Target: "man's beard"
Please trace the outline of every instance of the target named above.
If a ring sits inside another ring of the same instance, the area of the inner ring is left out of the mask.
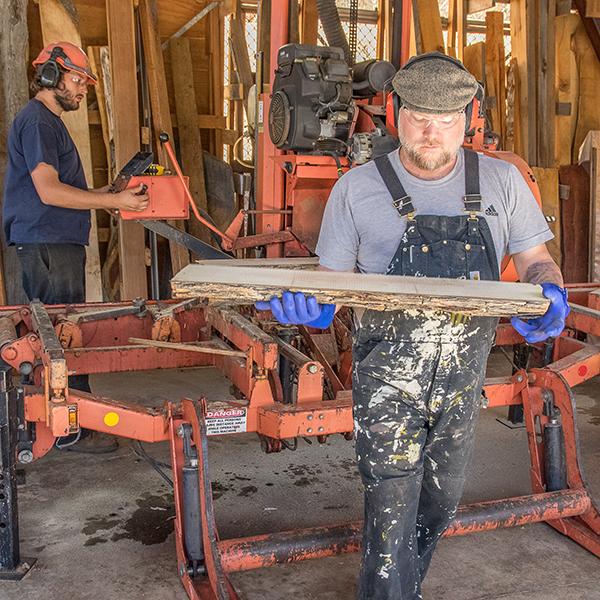
[[[60,87],[55,90],[54,96],[56,100],[60,106],[65,112],[78,110],[80,104],[70,92],[63,88],[61,89]]]
[[[427,138],[419,144],[409,144],[399,130],[399,139],[401,146],[411,163],[422,170],[429,171],[434,171],[443,167],[451,163],[456,157],[459,150],[462,145],[462,139],[457,141],[455,147],[451,149],[444,149],[441,153],[434,156],[428,156],[421,153],[418,149],[423,145],[439,143],[434,138]]]

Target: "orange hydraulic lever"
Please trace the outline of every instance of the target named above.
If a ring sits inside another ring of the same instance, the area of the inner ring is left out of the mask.
[[[186,183],[182,172],[170,143],[169,136],[166,132],[162,132],[158,137],[165,148],[178,177],[183,185],[184,191],[190,205],[194,214],[199,221],[220,237],[222,241],[222,245],[225,250],[232,250],[235,241],[226,234],[222,232],[211,223],[200,215],[193,198]]]

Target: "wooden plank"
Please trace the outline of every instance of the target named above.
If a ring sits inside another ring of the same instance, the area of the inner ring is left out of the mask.
[[[590,199],[589,258],[589,281],[600,281],[600,131],[590,131],[586,137],[581,149],[578,164],[586,166],[590,177]]]
[[[537,50],[537,58],[536,75],[538,80],[537,89],[537,152],[535,164],[542,167],[550,167],[556,164],[554,160],[555,108],[555,36],[556,0],[544,0],[538,3],[537,22],[537,30],[538,40],[535,46]]]
[[[492,8],[496,5],[495,0],[467,0],[467,14],[471,14]]]
[[[211,346],[211,342],[176,343],[132,337],[128,338],[129,343],[149,347],[155,347],[176,350],[209,354],[225,356],[231,356],[245,359],[249,356],[245,352],[215,347]]]
[[[302,44],[317,45],[318,25],[318,20],[319,20],[316,0],[301,0],[300,17],[300,40]]]
[[[483,82],[485,81],[485,42],[476,42],[465,47],[463,51],[463,62],[465,66],[475,77],[478,81]]]
[[[505,140],[506,128],[506,99],[504,34],[503,13],[498,11],[491,11],[486,14],[485,66],[486,102],[492,130],[500,135],[501,140]]]
[[[554,158],[557,165],[571,165],[574,159],[574,144],[577,121],[577,111],[579,95],[579,82],[577,62],[574,44],[574,36],[580,21],[579,15],[570,13],[556,17],[555,28],[555,38],[556,42],[555,59],[556,63],[555,76],[556,103],[555,114]]]
[[[457,36],[456,49],[457,57],[461,60],[463,60],[464,54],[464,50],[467,45],[467,0],[456,0],[457,3],[456,8],[456,26]]]
[[[521,314],[543,314],[549,303],[542,295],[540,286],[530,284],[412,277],[394,277],[383,275],[341,272],[242,267],[221,268],[217,265],[190,264],[171,281],[174,296],[179,298],[200,297],[232,304],[248,304],[261,300],[268,300],[282,290],[301,291],[315,295],[320,302],[381,310],[418,309],[457,311],[465,314],[497,316]]]
[[[445,53],[445,46],[443,37],[439,5],[438,0],[413,0],[413,4],[415,11],[416,22],[418,26],[420,41],[421,42],[420,53],[424,53],[434,51]]]
[[[578,165],[560,166],[559,173],[559,189],[565,192],[561,193],[562,257],[562,263],[561,268],[565,282],[571,283],[588,282],[590,222],[590,180],[589,173],[582,167]]]
[[[119,171],[140,148],[137,79],[134,16],[132,0],[106,0],[106,10],[111,68],[112,95],[114,124],[115,166]],[[119,287],[121,300],[129,300],[139,297],[147,298],[147,283],[145,261],[145,238],[143,225],[135,222],[119,220],[119,248],[120,266]]]
[[[574,144],[574,158],[573,162],[577,162],[577,154],[585,139],[590,131],[600,130],[600,103],[598,94],[600,78],[600,62],[596,56],[595,51],[581,22],[575,33],[574,40],[579,76],[579,97],[577,115],[577,123]]]
[[[518,62],[516,58],[511,58],[507,70],[507,104],[506,127],[505,149],[512,152],[518,153],[517,149],[522,148],[522,139],[520,125],[521,120],[520,113],[520,91],[518,67]]]
[[[245,33],[243,17],[236,17],[231,19],[230,27],[231,47],[239,83],[243,86],[242,90],[245,110],[247,111],[247,102],[249,90],[254,83],[254,77],[251,69],[248,51],[248,45]]]
[[[150,96],[153,129],[159,162],[164,165],[168,163],[167,154],[159,139],[161,133],[166,132],[172,141],[173,135],[170,117],[170,111],[161,44],[158,28],[158,15],[157,0],[140,0],[138,8],[142,34],[146,72]],[[188,250],[170,239],[169,244],[172,270],[174,274],[188,264],[190,259]],[[170,224],[180,229],[184,228],[182,221],[169,221]],[[216,14],[216,10],[210,14]]]
[[[112,100],[111,96],[112,92],[110,81],[110,61],[109,50],[107,46],[88,46],[88,54],[93,72],[98,76],[98,83],[95,89],[98,106],[98,110],[107,159],[108,171],[108,180],[112,181],[116,175],[114,163],[114,130],[112,108]]]
[[[44,46],[55,41],[68,41],[80,47],[82,44],[77,22],[78,16],[74,6],[71,11],[67,9],[64,3],[59,0],[38,0]],[[78,151],[83,167],[87,184],[92,189],[94,185],[87,108],[84,104],[79,110],[64,112],[61,117]],[[92,209],[90,213],[91,227],[89,237],[89,244],[86,248],[86,273],[85,277],[86,291],[86,301],[91,302],[103,301],[100,262],[98,244],[96,211]]]
[[[0,138],[3,142],[0,146],[0,189],[4,191],[4,177],[8,161],[7,143],[3,143],[7,139],[9,129],[17,113],[29,100],[28,85],[28,45],[27,0],[10,0],[10,18],[3,18],[0,22]],[[22,288],[20,264],[14,247],[7,246],[3,227],[0,227],[1,250],[0,275],[0,305],[26,303],[27,299]],[[4,196],[0,193],[0,209],[4,201]]]
[[[227,129],[227,124],[226,119],[223,115],[199,114],[197,117],[197,124],[200,129]],[[90,124],[93,125],[101,125],[101,119],[99,111],[93,110],[89,110]],[[177,127],[177,118],[176,114],[171,114],[171,121],[172,127]]]
[[[514,74],[519,90],[518,98],[519,102],[518,115],[519,120],[514,123],[515,131],[519,131],[519,135],[514,137],[514,151],[531,164],[535,163],[537,155],[536,141],[537,129],[537,112],[531,108],[537,107],[536,94],[536,81],[535,74],[536,66],[535,47],[538,37],[535,27],[536,22],[534,2],[526,0],[511,0],[510,4],[511,16],[511,56],[516,59],[516,67]]]
[[[546,244],[549,251],[552,257],[558,265],[562,265],[561,244],[561,212],[559,194],[558,169],[554,168],[531,167],[537,181],[542,200],[542,208],[544,215],[552,219],[548,224],[555,237]]]
[[[585,16],[589,18],[600,18],[600,0],[586,0],[586,5]]]
[[[178,135],[182,169],[189,177],[189,189],[198,207],[208,212],[207,196],[204,175],[204,167],[202,143],[200,132],[197,126],[196,101],[194,83],[190,76],[188,65],[192,62],[189,40],[183,36],[170,41],[170,51],[173,68],[173,76],[178,124]],[[208,229],[194,218],[188,220],[189,232],[203,241],[210,243],[211,239]]]
[[[213,110],[213,114],[221,115],[223,111],[224,101],[223,93],[224,73],[224,27],[223,20],[217,11],[213,11],[209,16],[210,46],[209,44],[211,58],[210,63],[210,75],[211,97]],[[214,148],[213,154],[219,158],[223,158],[223,144],[221,130],[214,130]]]
[[[452,57],[457,58],[457,29],[458,11],[457,4],[458,0],[449,0],[448,9],[447,47],[447,55]]]

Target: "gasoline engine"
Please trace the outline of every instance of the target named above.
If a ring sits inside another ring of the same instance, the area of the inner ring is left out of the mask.
[[[397,139],[389,133],[385,125],[385,115],[369,115],[374,126],[367,132],[355,132],[356,113],[367,100],[383,90],[395,73],[394,65],[386,61],[368,60],[349,67],[342,48],[294,44],[287,44],[279,50],[269,113],[269,132],[272,142],[280,149],[306,154],[324,154],[336,156],[347,156],[357,165],[397,147]]]

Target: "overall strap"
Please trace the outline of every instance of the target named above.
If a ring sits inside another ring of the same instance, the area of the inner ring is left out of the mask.
[[[412,219],[414,214],[414,209],[411,198],[407,194],[390,161],[388,155],[382,155],[374,160],[375,164],[382,179],[392,197],[393,204],[401,216]]]
[[[472,218],[476,218],[476,213],[481,211],[482,199],[480,193],[479,168],[479,157],[477,153],[469,149],[464,149],[465,173],[465,195],[463,198],[465,211],[469,213]]]

